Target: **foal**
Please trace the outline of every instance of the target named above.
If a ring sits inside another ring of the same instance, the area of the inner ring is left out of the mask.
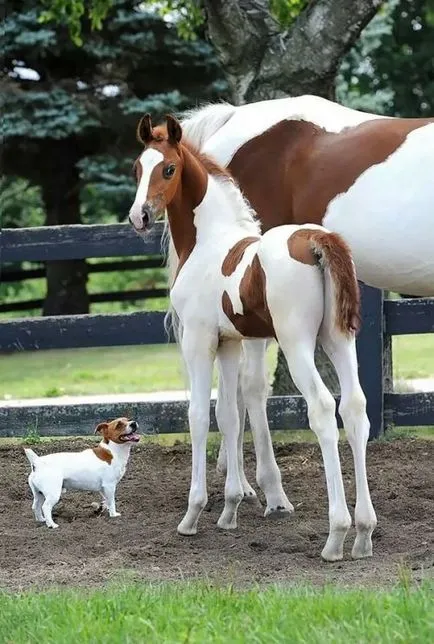
[[[227,470],[224,508],[217,524],[222,529],[236,528],[238,506],[243,496],[237,453],[239,418],[237,407],[237,385],[242,339],[275,337],[283,350],[294,381],[306,400],[310,426],[318,437],[323,457],[328,491],[330,532],[321,556],[330,562],[343,557],[343,542],[352,521],[346,503],[338,451],[338,431],[335,416],[335,401],[321,380],[314,363],[314,349],[317,336],[330,347],[333,361],[344,374],[346,428],[360,446],[356,474],[360,495],[354,556],[372,555],[371,535],[376,523],[366,478],[365,455],[370,426],[365,410],[365,399],[358,380],[354,332],[359,324],[359,291],[351,256],[347,247],[340,237],[317,225],[279,226],[260,236],[259,224],[229,174],[208,157],[199,153],[182,138],[182,129],[177,120],[169,115],[166,126],[153,127],[147,114],[138,125],[138,137],[145,149],[135,164],[138,184],[136,197],[130,211],[130,221],[139,234],[144,234],[166,208],[172,238],[179,258],[178,272],[170,294],[172,304],[183,326],[181,345],[191,384],[189,420],[192,443],[192,475],[188,509],[178,528],[180,535],[196,534],[200,514],[207,502],[206,475],[206,452],[213,365],[216,357],[219,364],[220,381],[216,412],[217,423],[227,446]]]

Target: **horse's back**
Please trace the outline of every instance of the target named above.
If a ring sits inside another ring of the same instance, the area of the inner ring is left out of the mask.
[[[376,164],[366,170],[344,194],[337,195],[329,204],[323,222],[326,227],[341,234],[351,247],[359,278],[370,285],[420,295],[434,295],[434,122],[412,130],[404,141],[384,162]]]

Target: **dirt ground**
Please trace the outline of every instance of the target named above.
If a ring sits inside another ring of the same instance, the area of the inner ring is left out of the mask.
[[[316,584],[336,582],[346,585],[386,585],[396,580],[403,563],[415,579],[434,577],[434,441],[406,440],[368,445],[368,468],[373,500],[380,521],[374,536],[374,558],[352,562],[350,553],[355,531],[353,527],[347,537],[344,561],[333,564],[323,563],[319,556],[327,536],[327,507],[324,474],[319,448],[312,444],[276,445],[276,453],[287,493],[297,512],[287,521],[264,520],[260,508],[242,504],[239,513],[239,528],[233,532],[220,531],[215,524],[223,505],[224,482],[211,463],[208,475],[209,503],[201,518],[197,537],[177,536],[176,527],[186,507],[190,477],[190,450],[188,446],[161,447],[142,443],[134,449],[126,475],[117,488],[117,505],[122,517],[114,519],[97,515],[90,504],[97,499],[92,493],[67,492],[57,507],[59,529],[51,530],[35,522],[31,508],[31,495],[27,485],[29,466],[20,446],[0,446],[0,587],[12,589],[53,584],[94,585],[121,578],[155,580],[205,578],[242,585],[254,583],[307,581]],[[347,444],[341,446],[342,465],[350,511],[354,509],[354,486],[351,454]],[[36,452],[79,450],[89,445],[89,441],[78,439],[65,442],[36,445]],[[248,476],[254,482],[254,449],[249,444],[246,457]]]

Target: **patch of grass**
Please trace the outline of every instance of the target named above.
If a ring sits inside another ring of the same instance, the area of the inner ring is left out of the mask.
[[[116,347],[26,352],[0,356],[0,367],[2,375],[0,386],[0,399],[43,397],[58,395],[74,395],[149,392],[164,390],[182,390],[187,388],[188,381],[179,349],[176,345],[143,345],[131,347]],[[394,377],[402,379],[434,376],[434,334],[414,336],[399,336],[394,338]],[[277,347],[274,343],[268,350],[267,359],[271,379],[275,366]]]
[[[237,643],[286,642],[317,644],[331,642],[338,644],[381,642],[385,644],[391,642],[429,642],[432,637],[434,601],[428,584],[413,590],[405,584],[390,591],[322,589],[269,587],[240,591],[230,587],[214,587],[210,584],[178,584],[168,585],[126,585],[91,591],[60,590],[38,593],[0,594],[0,641],[18,644],[26,642],[98,643],[141,642]]]
[[[421,378],[427,378],[434,377],[434,334],[420,334],[418,335],[406,335],[394,336],[392,341],[393,345],[393,364],[394,378],[403,380]]]
[[[37,444],[41,442],[41,437],[39,433],[37,425],[28,428],[25,435],[24,436],[21,440],[23,444],[29,445],[34,444],[32,445]]]

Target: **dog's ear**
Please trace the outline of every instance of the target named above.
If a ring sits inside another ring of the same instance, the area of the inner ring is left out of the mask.
[[[109,428],[108,427],[108,423],[107,422],[103,422],[103,423],[98,424],[94,432],[96,434],[103,434],[105,429]]]

